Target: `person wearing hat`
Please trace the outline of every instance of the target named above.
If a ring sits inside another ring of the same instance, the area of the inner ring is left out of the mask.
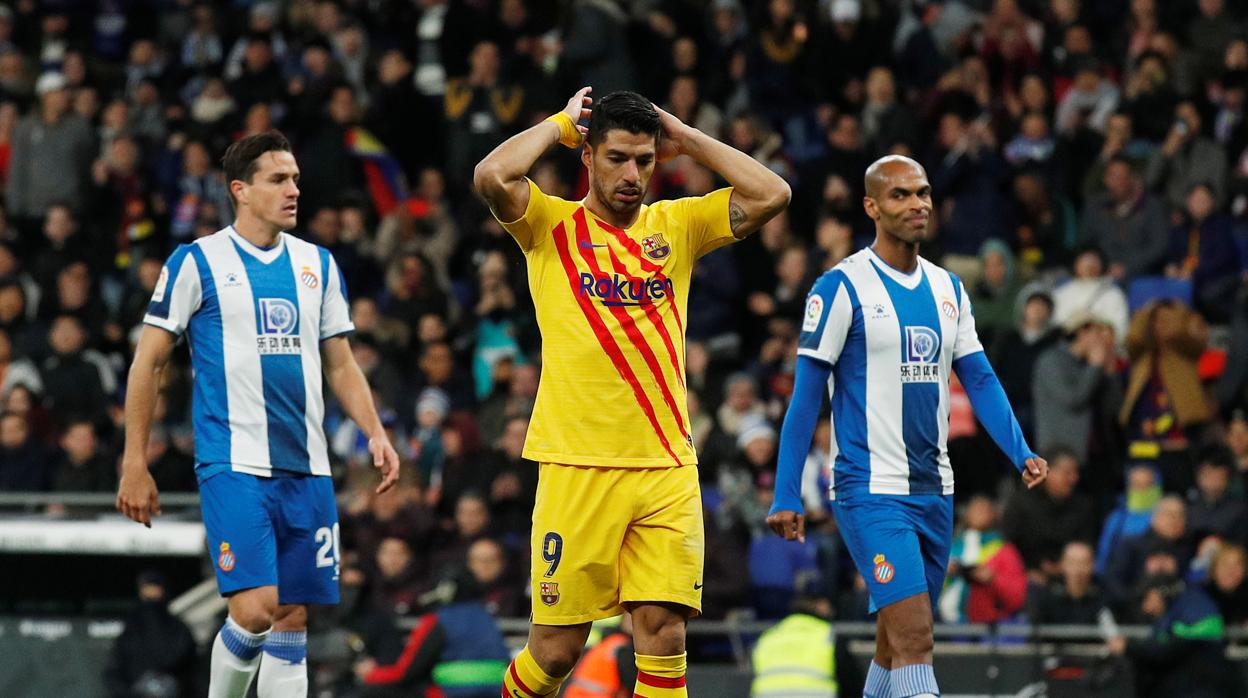
[[[40,105],[19,122],[12,136],[11,169],[7,189],[8,214],[21,229],[30,229],[33,235],[47,208],[58,202],[68,204],[74,212],[83,210],[88,190],[88,174],[94,153],[94,140],[89,126],[80,116],[70,110],[70,99],[64,76],[58,72],[44,72],[34,86]]]
[[[1117,376],[1116,353],[1113,330],[1103,318],[1087,311],[1070,316],[1063,325],[1066,341],[1049,348],[1036,359],[1032,382],[1036,443],[1042,451],[1063,445],[1072,449],[1080,463],[1087,461],[1090,439],[1094,426],[1095,410],[1098,405],[1119,403],[1113,399],[1121,393],[1121,386]]]
[[[115,641],[104,674],[104,681],[109,698],[168,698],[199,694],[194,679],[197,662],[197,645],[187,625],[168,610],[168,585],[165,575],[155,568],[139,572],[136,582],[138,597],[138,605],[124,621],[124,629]]]

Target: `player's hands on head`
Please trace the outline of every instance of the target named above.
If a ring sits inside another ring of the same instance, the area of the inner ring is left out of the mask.
[[[377,495],[383,493],[390,489],[397,483],[399,476],[399,459],[397,453],[386,436],[381,436],[370,438],[368,444],[369,451],[373,458],[374,464],[382,473],[382,481],[376,490]]]
[[[1026,486],[1030,489],[1042,483],[1047,477],[1049,470],[1047,462],[1045,459],[1038,456],[1034,456],[1025,461],[1022,477]]]
[[[682,122],[678,118],[656,105],[653,105],[660,118],[661,134],[659,146],[656,156],[658,162],[662,163],[674,158],[682,153],[682,144],[689,127]]]
[[[568,102],[562,112],[571,118],[583,140],[588,132],[587,127],[580,124],[581,121],[590,119],[591,113],[592,99],[589,95],[593,87],[587,86],[580,89]]]
[[[805,515],[792,511],[779,511],[769,515],[766,520],[768,527],[786,540],[795,540],[805,543]]]
[[[158,489],[144,461],[136,464],[124,463],[116,501],[116,509],[130,519],[150,528],[152,516],[159,516],[161,513],[158,496]]]

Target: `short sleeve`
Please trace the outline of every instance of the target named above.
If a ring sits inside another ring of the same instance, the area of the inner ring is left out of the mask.
[[[729,204],[734,188],[727,187],[702,196],[682,199],[687,217],[686,221],[689,248],[696,259],[716,249],[736,241],[729,220]]]
[[[202,302],[202,286],[198,265],[189,245],[180,245],[171,255],[162,269],[150,301],[143,323],[164,329],[176,335],[184,334],[192,316],[199,308]]]
[[[853,310],[848,281],[842,272],[834,270],[823,275],[816,283],[807,298],[799,341],[798,354],[818,359],[834,365],[838,360],[852,324]]]
[[[555,198],[543,193],[532,180],[526,178],[529,188],[529,201],[522,217],[512,222],[502,221],[491,208],[492,213],[502,226],[516,241],[522,250],[526,253],[549,237],[554,223],[554,208],[550,202]]]
[[[957,360],[961,358],[984,350],[976,331],[973,313],[969,295],[961,281],[957,276],[950,273],[959,303],[959,310],[957,318],[957,332],[954,345],[953,360]]]
[[[348,294],[341,271],[332,255],[325,248],[318,248],[322,264],[322,276],[325,280],[321,312],[320,339],[325,339],[355,331],[354,326],[350,318]]]

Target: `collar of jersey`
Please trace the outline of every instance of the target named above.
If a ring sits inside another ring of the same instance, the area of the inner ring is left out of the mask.
[[[251,243],[244,237],[231,225],[226,230],[239,249],[265,264],[270,263],[279,257],[284,250],[286,233],[279,233],[277,243],[269,248],[261,248]]]
[[[894,268],[876,254],[869,245],[866,250],[875,268],[887,275],[894,281],[910,291],[916,288],[921,281],[923,271],[921,258],[917,260],[916,269],[908,274]]]

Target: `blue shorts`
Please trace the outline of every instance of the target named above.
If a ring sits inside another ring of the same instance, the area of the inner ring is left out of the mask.
[[[262,477],[230,471],[214,474],[200,483],[201,505],[209,551],[221,594],[225,596],[249,588],[277,585],[281,604],[336,604],[339,600],[339,529],[336,503],[331,478],[321,476]]]
[[[952,541],[953,523],[953,495],[870,495],[852,502],[833,500],[833,512],[842,536],[857,568],[865,580],[870,596],[870,612],[924,592],[928,593],[934,610],[944,583]]]

